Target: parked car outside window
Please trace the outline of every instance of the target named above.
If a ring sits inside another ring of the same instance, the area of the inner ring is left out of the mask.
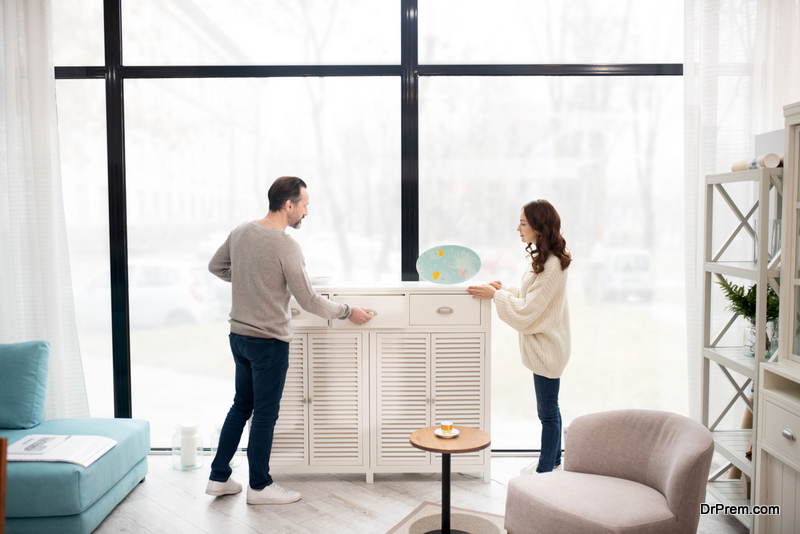
[[[129,261],[129,292],[131,329],[173,326],[211,321],[225,317],[228,312],[214,287],[214,278],[201,263],[172,260],[149,259]],[[75,288],[75,303],[77,319],[81,327],[92,329],[110,328],[110,273],[106,270],[94,276],[88,283]]]
[[[593,256],[585,281],[584,289],[588,299],[593,302],[601,300],[614,301],[640,300],[646,302],[650,302],[653,296],[654,280],[654,273],[651,253],[646,249],[620,248],[618,249],[607,249]]]

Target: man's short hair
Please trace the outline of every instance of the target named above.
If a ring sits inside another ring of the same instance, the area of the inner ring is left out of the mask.
[[[286,201],[290,200],[295,203],[299,202],[301,195],[301,189],[307,187],[305,182],[301,178],[289,176],[284,176],[275,180],[268,191],[269,209],[272,212],[278,212],[284,206]]]

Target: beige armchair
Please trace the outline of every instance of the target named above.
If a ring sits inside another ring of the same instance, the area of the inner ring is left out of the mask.
[[[509,482],[505,516],[505,527],[509,534],[545,533],[550,534],[613,533],[696,533],[714,447],[711,433],[698,422],[677,414],[648,410],[620,410],[582,416],[572,421],[566,438],[564,470],[514,478]]]

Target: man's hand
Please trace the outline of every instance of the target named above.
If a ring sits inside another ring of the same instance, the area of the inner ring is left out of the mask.
[[[363,308],[354,306],[353,311],[349,319],[352,322],[357,325],[362,325],[366,323],[371,320],[372,316],[368,314],[367,310]]]

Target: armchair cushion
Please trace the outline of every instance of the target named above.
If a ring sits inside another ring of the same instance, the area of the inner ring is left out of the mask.
[[[49,353],[50,345],[47,341],[31,341],[11,344],[0,344],[0,428],[9,429],[25,429],[33,427],[43,422],[45,418],[45,402],[47,385]]]
[[[677,519],[669,508],[663,495],[650,487],[624,479],[565,471],[512,478],[509,482],[505,526],[510,534],[531,532],[529,522],[534,519],[536,526],[535,532],[554,534],[592,534],[600,532],[632,532],[654,534],[670,534],[677,531]]]

